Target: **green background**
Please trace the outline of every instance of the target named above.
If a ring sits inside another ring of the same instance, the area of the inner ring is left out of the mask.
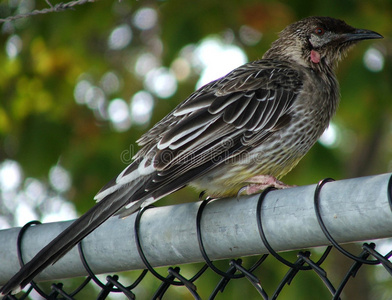
[[[99,87],[104,73],[114,72],[121,82],[119,88],[105,96],[101,109],[105,112],[111,99],[120,98],[129,103],[133,95],[144,88],[144,78],[135,72],[135,66],[143,53],[152,53],[161,66],[170,68],[175,60],[184,54],[184,46],[197,46],[207,37],[213,35],[242,49],[250,61],[260,58],[281,29],[300,18],[312,15],[330,16],[343,19],[352,26],[374,30],[384,35],[385,40],[361,42],[340,64],[337,73],[341,87],[341,104],[333,121],[339,133],[337,142],[330,146],[317,143],[295,169],[283,179],[287,184],[303,185],[315,183],[326,177],[341,179],[388,172],[392,171],[392,35],[392,2],[387,0],[369,1],[302,1],[236,1],[232,0],[116,1],[107,0],[86,4],[64,12],[33,16],[1,26],[0,45],[0,162],[13,161],[19,163],[23,176],[14,196],[24,192],[27,180],[36,179],[48,189],[42,202],[49,201],[55,196],[60,196],[74,203],[79,213],[83,213],[94,204],[93,197],[102,186],[125,167],[121,154],[137,148],[135,141],[193,91],[200,75],[197,68],[192,68],[187,79],[177,82],[177,91],[166,100],[154,95],[154,106],[150,122],[133,125],[125,131],[119,131],[95,109],[76,103],[74,95],[76,85],[82,78]],[[380,267],[369,267],[362,270],[349,284],[344,293],[346,299],[392,299],[391,280]],[[331,299],[329,293],[315,273],[300,273],[284,291],[279,299]],[[266,263],[256,273],[270,296],[288,269],[269,257]],[[250,283],[244,279],[230,282],[224,292],[216,299],[253,299],[259,296]],[[35,4],[28,1],[13,1],[0,3],[0,18],[24,12],[22,8],[29,10],[47,8],[47,2],[36,0]],[[334,284],[338,284],[352,263],[335,253],[325,262],[328,274]],[[55,165],[61,165],[70,175],[72,187],[60,192],[52,188],[48,176],[49,170]],[[125,47],[118,50],[109,48],[108,40],[114,29],[126,23],[132,31],[132,41]],[[154,9],[157,15],[157,22],[153,28],[143,31],[134,24],[135,13],[146,7]],[[220,278],[209,270],[196,284],[203,299],[207,298]],[[198,194],[190,189],[185,189],[163,199],[158,206],[198,200]],[[384,59],[383,68],[375,73],[364,65],[364,54],[371,48],[377,49]],[[138,299],[149,298],[160,283],[149,275],[136,291]],[[239,34],[243,24],[263,34],[260,40],[251,44],[242,41]],[[185,288],[171,287],[165,299],[193,299]],[[12,57],[6,47],[14,35],[23,43],[16,56]],[[1,203],[0,210],[10,226],[16,224],[14,212]],[[97,291],[91,286],[80,299],[95,299]],[[184,266],[185,275],[193,275],[199,266]],[[43,217],[42,204],[35,209],[38,218]],[[356,245],[348,247],[358,254],[361,248]],[[286,257],[295,261],[296,253],[288,253]],[[225,269],[228,262],[222,262],[217,265]],[[5,201],[2,192],[0,201]]]

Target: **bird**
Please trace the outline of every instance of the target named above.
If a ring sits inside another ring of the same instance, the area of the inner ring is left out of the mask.
[[[335,72],[338,63],[358,41],[384,38],[379,34],[370,30],[355,28],[336,18],[311,16],[288,25],[260,59],[243,65],[233,70],[226,75],[199,88],[154,126],[137,141],[141,148],[134,156],[132,161],[123,171],[104,186],[95,197],[96,204],[55,238],[13,276],[0,290],[3,295],[17,292],[29,283],[44,269],[58,260],[86,236],[113,215],[124,217],[186,186],[190,186],[218,198],[235,196],[240,190],[250,195],[271,186],[282,189],[289,186],[279,180],[292,169],[316,142],[328,126],[337,109],[339,101],[339,86]]]

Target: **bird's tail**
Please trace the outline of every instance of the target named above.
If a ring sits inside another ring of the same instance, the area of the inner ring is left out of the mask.
[[[135,185],[122,187],[113,193],[106,196],[87,212],[73,223],[46,246],[41,251],[37,253],[35,257],[25,265],[0,289],[0,294],[5,295],[17,292],[33,280],[33,278],[51,264],[55,263],[73,247],[96,228],[117,212],[130,201],[130,191]],[[131,207],[136,211],[139,208],[142,201],[140,201]]]

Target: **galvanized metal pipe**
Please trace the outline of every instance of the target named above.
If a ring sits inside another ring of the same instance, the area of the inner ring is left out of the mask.
[[[332,236],[340,243],[346,243],[381,238],[392,237],[392,214],[388,196],[388,185],[391,174],[379,175],[338,181],[325,184],[320,195],[320,211],[325,224]],[[256,210],[259,194],[238,199],[223,199],[210,202],[202,213],[201,229],[204,246],[211,260],[240,257],[268,253],[260,237],[256,217]],[[284,251],[325,245],[329,244],[318,223],[314,207],[314,192],[317,185],[312,185],[274,191],[267,194],[262,204],[261,218],[265,234],[274,251]],[[176,265],[203,261],[196,236],[196,217],[200,202],[148,209],[142,216],[140,224],[140,238],[144,253],[152,266]],[[134,234],[135,214],[125,219],[112,218],[83,240],[83,249],[89,265],[96,274],[142,269],[144,265],[137,251]],[[27,261],[55,236],[68,226],[72,221],[67,222],[51,223],[30,227],[23,236],[22,245],[23,259]],[[20,227],[0,231],[0,286],[20,269],[17,257],[17,238]],[[36,281],[52,280],[87,275],[80,260],[78,250],[74,248],[60,260],[36,277]]]

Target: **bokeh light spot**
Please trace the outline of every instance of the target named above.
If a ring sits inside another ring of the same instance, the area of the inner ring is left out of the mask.
[[[18,162],[11,160],[5,160],[4,162],[0,164],[0,189],[3,191],[15,190],[16,189],[20,186],[22,179],[22,169]]]
[[[98,87],[94,86],[90,86],[87,90],[84,96],[85,96],[84,103],[91,109],[97,109],[103,105],[105,101],[105,95],[102,89]]]
[[[154,105],[154,100],[153,96],[149,93],[145,91],[140,91],[134,95],[131,100],[131,117],[132,123],[134,123],[138,125],[144,125],[150,121]]]
[[[137,10],[133,18],[133,22],[136,27],[142,30],[147,30],[152,28],[156,25],[157,21],[157,13],[154,9],[150,8],[142,8],[138,10]]]
[[[133,35],[130,26],[126,24],[124,24],[115,28],[112,32],[109,37],[108,44],[109,48],[113,50],[120,50],[124,48],[130,44]]]
[[[129,109],[127,104],[123,99],[117,98],[112,100],[109,104],[108,109],[108,113],[109,119],[112,123],[114,127],[117,131],[124,131],[130,128],[131,125],[129,115]]]
[[[27,198],[30,199],[30,203],[33,203],[33,205],[37,206],[41,204],[45,198],[47,194],[47,189],[45,185],[40,181],[38,179],[32,178],[28,178],[25,180],[24,187],[25,185],[24,191]]]
[[[225,44],[219,37],[209,37],[202,42],[197,48],[195,52],[197,60],[196,64],[202,64],[202,71],[201,76],[197,84],[197,88],[198,88],[211,81],[222,77],[235,68],[247,62],[247,58],[243,50],[236,46],[229,44]]]
[[[16,225],[18,226],[22,226],[28,222],[32,220],[34,220],[38,219],[38,214],[34,211],[34,206],[27,202],[25,198],[26,197],[20,196],[16,200],[18,204],[17,206],[15,215],[16,219]]]
[[[151,70],[146,76],[144,83],[146,88],[157,96],[161,98],[167,98],[171,96],[176,92],[177,88],[177,82],[175,77],[172,71],[166,68],[162,67],[160,68]]]
[[[65,192],[69,190],[71,186],[71,178],[69,172],[59,165],[55,165],[50,169],[49,174],[49,179],[50,183],[55,190],[61,193]]]
[[[8,39],[5,46],[7,55],[11,59],[16,57],[20,52],[22,48],[22,41],[18,35],[13,35],[8,38]]]
[[[326,147],[331,148],[337,147],[340,141],[340,133],[339,129],[335,124],[331,122],[328,128],[327,128],[319,139],[319,142]]]
[[[250,46],[252,46],[256,44],[260,41],[262,37],[262,33],[259,31],[253,28],[246,25],[242,25],[239,31],[239,36],[242,42],[247,45]]]
[[[46,223],[49,222],[56,222],[66,220],[74,219],[77,217],[77,213],[74,205],[63,198],[59,196],[58,196],[50,198],[47,202],[46,200],[45,207],[45,212],[46,212],[43,217],[42,221]]]
[[[91,85],[89,81],[85,80],[80,80],[76,85],[74,89],[74,98],[76,103],[81,104],[85,104],[86,97],[85,96],[87,92],[91,87]]]
[[[175,75],[176,79],[179,81],[183,81],[187,79],[190,76],[191,72],[191,67],[189,63],[186,59],[180,57],[176,59],[175,59],[171,65],[171,69]]]
[[[374,48],[370,48],[365,52],[363,60],[365,65],[367,69],[373,72],[378,72],[382,71],[384,67],[384,63],[385,59],[383,54],[378,49]]]
[[[154,55],[150,53],[142,53],[144,54],[140,55],[136,62],[135,66],[135,70],[138,75],[142,77],[144,76],[150,71],[159,67],[160,63],[157,57]]]
[[[104,74],[101,79],[101,85],[104,91],[107,95],[113,94],[119,91],[120,87],[120,80],[116,73],[112,72],[108,72]]]

